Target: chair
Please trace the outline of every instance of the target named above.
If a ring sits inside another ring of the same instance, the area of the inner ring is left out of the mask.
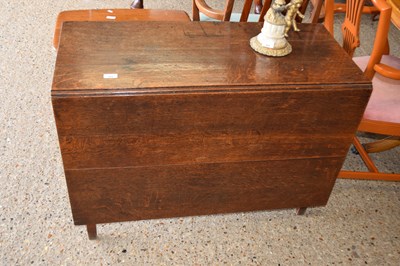
[[[387,2],[392,8],[392,12],[391,19],[393,24],[399,29],[400,29],[400,1],[396,0],[387,0]]]
[[[254,13],[256,14],[260,14],[262,10],[263,6],[263,0],[254,0]]]
[[[141,9],[99,9],[97,10],[76,10],[64,11],[59,14],[57,19],[53,41],[53,47],[57,50],[59,45],[60,35],[62,27],[63,22],[68,21],[190,21],[190,18],[185,11],[169,10],[163,10]]]
[[[311,3],[313,7],[311,13],[311,23],[316,23],[320,22],[320,20],[324,18],[324,7],[323,5],[324,1],[322,0],[310,0]],[[305,9],[304,11],[301,13],[304,13]],[[309,0],[304,0],[307,1]]]
[[[322,18],[322,22],[325,16],[325,12],[323,4],[325,0],[309,0],[311,1],[314,8],[312,9],[311,16],[311,23],[318,23]],[[370,3],[372,2],[369,0],[365,0],[364,4],[362,6],[362,13],[365,14],[370,14],[372,15],[372,19],[375,20],[375,17],[379,14],[379,10],[374,6],[368,5],[366,5],[367,2]],[[346,3],[334,3],[333,9],[335,14],[336,13],[346,13]]]
[[[224,9],[221,10],[212,8],[207,4],[205,0],[192,0],[192,9],[193,21],[200,21],[200,12],[210,18],[221,21],[230,21],[235,0],[225,0],[225,4]],[[253,0],[245,0],[239,22],[247,22],[248,20]],[[258,20],[260,22],[264,21],[264,17],[271,4],[271,0],[266,0],[263,5]]]
[[[364,179],[394,181],[400,181],[400,174],[396,173],[380,173],[368,153],[385,151],[400,145],[400,58],[389,55],[388,34],[390,24],[391,12],[391,7],[383,0],[371,0],[380,13],[379,20],[373,48],[371,56],[357,57],[352,60],[362,69],[367,77],[373,80],[373,91],[357,131],[378,134],[388,136],[382,140],[367,144],[362,145],[355,135],[353,143],[370,172],[340,171],[339,178]],[[363,8],[363,0],[347,0],[345,21],[342,26],[343,40],[343,47],[351,57],[359,44],[359,32],[360,18]],[[325,6],[326,10],[325,17],[325,26],[332,35],[333,33],[334,0],[325,0]]]
[[[367,5],[367,3],[371,3],[371,1],[369,0],[365,0],[364,4],[362,7],[362,13],[365,14],[371,14],[372,16],[373,21],[374,19],[379,13],[380,12],[378,8],[373,5]],[[346,11],[346,4],[344,3],[335,3],[334,6],[334,12],[337,13],[345,13]]]

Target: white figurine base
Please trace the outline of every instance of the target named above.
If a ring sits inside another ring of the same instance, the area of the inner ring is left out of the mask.
[[[256,51],[262,54],[270,56],[278,57],[287,55],[291,53],[292,49],[291,45],[287,41],[284,36],[285,24],[282,23],[276,24],[265,21],[261,33],[254,37],[250,39],[250,46]]]
[[[250,39],[250,45],[255,51],[264,55],[272,56],[276,57],[280,57],[285,56],[291,53],[292,52],[292,48],[290,44],[288,43],[283,47],[278,49],[270,48],[263,46],[257,39],[257,37],[254,37]]]

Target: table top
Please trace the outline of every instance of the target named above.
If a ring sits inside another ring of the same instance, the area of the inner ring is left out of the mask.
[[[287,56],[279,58],[267,57],[252,50],[249,44],[250,38],[257,35],[262,27],[262,23],[196,22],[135,22],[64,22],[57,58],[52,89],[53,95],[68,93],[87,93],[106,94],[110,93],[189,92],[208,90],[262,89],[287,88],[295,88],[315,86],[347,86],[351,84],[354,89],[370,86],[370,81],[366,79],[362,73],[340,46],[320,24],[300,24],[300,32],[289,32],[289,39],[294,51]]]

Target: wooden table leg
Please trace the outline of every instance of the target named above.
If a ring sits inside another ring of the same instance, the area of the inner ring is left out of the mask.
[[[87,229],[88,235],[90,240],[93,240],[97,238],[97,233],[96,224],[89,224],[87,225]]]
[[[300,207],[302,208],[298,208],[297,211],[297,215],[304,215],[306,211],[307,207]]]

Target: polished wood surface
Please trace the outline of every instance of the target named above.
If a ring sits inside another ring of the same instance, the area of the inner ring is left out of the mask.
[[[55,30],[53,40],[53,47],[58,50],[60,35],[63,23],[67,21],[106,21],[110,22],[131,21],[190,21],[189,16],[184,11],[174,10],[135,9],[137,10],[125,9],[93,9],[89,10],[69,10],[60,12],[57,18]]]
[[[354,129],[354,117],[345,112],[340,113],[333,118],[326,116],[326,109],[330,99],[335,98],[339,91],[348,100],[359,101],[359,93],[341,88],[333,87],[320,92],[310,89],[299,93],[289,90],[283,91],[255,92],[217,93],[211,97],[208,93],[185,94],[151,95],[137,95],[133,97],[54,98],[53,102],[57,109],[57,119],[64,122],[58,128],[65,168],[72,169],[107,167],[126,167],[135,166],[227,162],[248,160],[285,159],[325,157],[334,157],[346,152]],[[363,112],[361,107],[338,103],[335,108],[350,108],[356,113]],[[318,120],[318,132],[308,124],[310,120]],[[292,134],[301,130],[301,136]],[[298,112],[304,108],[306,112]],[[340,123],[334,120],[340,118]],[[287,101],[287,105],[280,104]]]
[[[250,48],[249,39],[259,33],[263,23],[140,22],[102,23],[68,22],[64,24],[54,75],[52,99],[72,210],[75,224],[91,224],[146,219],[284,208],[300,208],[300,214],[309,206],[322,206],[326,204],[371,92],[371,84],[324,28],[322,25],[300,25],[301,34],[293,33],[289,39],[294,52],[285,58],[269,58],[256,53]],[[105,74],[118,74],[118,78],[103,78]]]
[[[69,94],[78,91],[105,91],[109,93],[112,89],[135,92],[163,91],[168,92],[204,90],[204,86],[213,91],[221,90],[217,86],[228,86],[242,90],[244,86],[255,86],[251,90],[266,89],[258,86],[287,86],[326,84],[337,84],[342,85],[347,83],[368,84],[369,82],[337,43],[321,25],[302,25],[301,32],[290,34],[289,41],[293,47],[293,51],[290,55],[280,58],[269,58],[253,52],[248,43],[250,38],[261,32],[262,22],[251,25],[236,23],[167,22],[121,22],[116,24],[101,22],[82,23],[78,22],[65,22],[63,31],[62,44],[66,46],[58,54],[53,86],[53,91],[64,91]],[[118,79],[103,79],[105,73],[118,73]]]
[[[342,158],[324,158],[320,159],[274,160],[232,162],[226,163],[206,163],[171,165],[155,165],[139,167],[66,170],[67,181],[75,224],[81,225],[89,223],[104,223],[124,221],[212,214],[287,208],[295,208],[305,206],[321,206],[326,205],[338,171],[337,166],[342,163]]]

